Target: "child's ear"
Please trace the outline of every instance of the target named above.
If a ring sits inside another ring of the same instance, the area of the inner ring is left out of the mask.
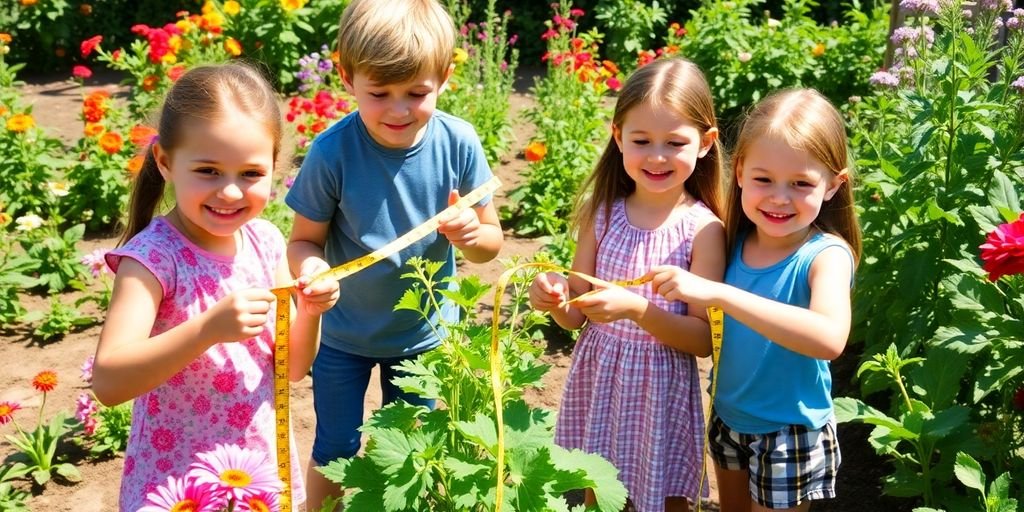
[[[613,138],[620,152],[622,152],[623,143],[622,142],[622,135],[620,127],[613,124],[612,127],[612,132]]]
[[[831,187],[826,191],[825,198],[826,201],[831,200],[834,195],[836,194],[843,184],[849,182],[849,174],[848,169],[844,168],[833,176]]]
[[[151,150],[153,153],[153,157],[159,171],[165,182],[170,182],[170,156],[162,147],[159,143],[155,143],[151,146]]]
[[[719,131],[716,127],[712,127],[705,132],[701,139],[701,148],[698,157],[704,157],[712,148],[719,135]]]
[[[354,95],[354,89],[351,78],[345,70],[339,66],[338,71],[341,78],[343,84],[345,88],[348,93]]]
[[[742,188],[742,180],[743,164],[742,160],[737,160],[733,166],[734,178],[736,182],[738,188]]]

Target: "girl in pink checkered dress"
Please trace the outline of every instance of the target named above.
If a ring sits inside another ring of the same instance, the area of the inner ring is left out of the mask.
[[[610,284],[593,285],[585,280],[547,272],[536,277],[529,292],[532,307],[549,313],[565,329],[585,327],[577,342],[556,425],[556,442],[563,447],[602,455],[618,468],[633,507],[640,512],[685,511],[707,491],[698,488],[703,456],[703,411],[695,358],[711,355],[710,331],[704,310],[663,299],[648,286],[628,289]],[[647,274],[655,265],[677,265],[709,279],[721,280],[725,265],[725,232],[719,217],[721,209],[720,183],[722,160],[711,94],[703,74],[693,63],[682,59],[665,59],[643,66],[628,79],[619,96],[613,118],[612,137],[591,176],[584,182],[574,221],[578,241],[572,269],[608,281],[629,279]],[[594,503],[594,493],[587,489],[587,503]]]

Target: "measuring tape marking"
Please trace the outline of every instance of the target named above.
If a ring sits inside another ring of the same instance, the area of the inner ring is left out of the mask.
[[[297,283],[293,281],[290,285],[271,289],[276,298],[274,369],[275,417],[275,432],[278,475],[284,486],[279,499],[281,510],[286,512],[291,510],[291,471],[290,467],[288,349],[290,323],[291,293]],[[312,277],[310,283],[321,280],[338,280],[353,274],[398,252],[438,229],[441,223],[479,202],[500,188],[501,182],[495,175],[488,181],[426,221],[401,236],[368,254],[337,266]]]

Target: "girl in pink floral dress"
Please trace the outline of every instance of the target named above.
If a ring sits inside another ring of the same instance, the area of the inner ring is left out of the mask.
[[[710,331],[704,310],[665,300],[649,287],[627,289],[609,284],[596,286],[578,278],[549,273],[538,275],[530,289],[531,304],[538,310],[549,311],[558,324],[570,330],[586,325],[576,345],[557,420],[555,441],[562,447],[600,454],[617,467],[633,506],[640,512],[686,509],[707,492],[698,488],[703,456],[703,412],[695,356],[704,357],[711,353]],[[648,64],[635,72],[622,88],[613,117],[613,135],[593,173],[587,179],[575,222],[579,235],[572,269],[610,282],[644,276],[655,266],[670,262],[706,278],[720,280],[724,271],[724,227],[719,219],[721,159],[710,92],[701,71],[686,59],[667,59]],[[587,490],[587,502],[594,502],[593,491]]]
[[[281,156],[281,118],[275,93],[259,73],[241,64],[198,67],[181,76],[166,96],[157,136],[145,152],[145,163],[135,181],[124,244],[106,257],[116,276],[110,306],[95,357],[93,388],[97,398],[107,406],[135,399],[119,501],[120,510],[133,512],[144,506],[146,495],[167,482],[168,476],[183,477],[197,452],[211,451],[219,442],[267,452],[270,462],[276,464],[273,393],[273,325],[275,296],[268,289],[292,281],[286,265],[284,239],[276,226],[256,218],[270,200],[273,172]],[[294,381],[304,377],[317,350],[320,313],[337,301],[338,282],[309,284],[307,275],[299,279],[298,306],[291,329],[288,376]],[[297,511],[305,497],[295,449],[291,451],[293,498]],[[164,215],[153,217],[167,183],[173,184],[174,206]]]

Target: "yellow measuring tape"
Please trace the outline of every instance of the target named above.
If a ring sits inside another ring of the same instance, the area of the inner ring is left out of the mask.
[[[271,289],[276,297],[275,342],[274,366],[275,421],[276,451],[279,477],[284,485],[279,499],[282,511],[291,511],[291,477],[289,439],[289,404],[288,349],[290,323],[291,291],[296,287],[292,285]],[[497,190],[501,184],[497,176],[491,179],[433,217],[396,239],[366,255],[332,268],[313,277],[310,282],[322,280],[340,280],[392,255],[437,230],[441,223],[477,203]]]
[[[713,366],[709,394],[709,406],[708,415],[705,422],[705,447],[710,443],[711,410],[714,403],[718,377],[718,370],[723,339],[724,313],[718,306],[708,306],[707,313],[711,332],[712,344],[712,362]],[[697,512],[702,512],[702,501],[701,497],[704,484],[707,474],[707,456],[702,452],[701,474],[696,498]]]

